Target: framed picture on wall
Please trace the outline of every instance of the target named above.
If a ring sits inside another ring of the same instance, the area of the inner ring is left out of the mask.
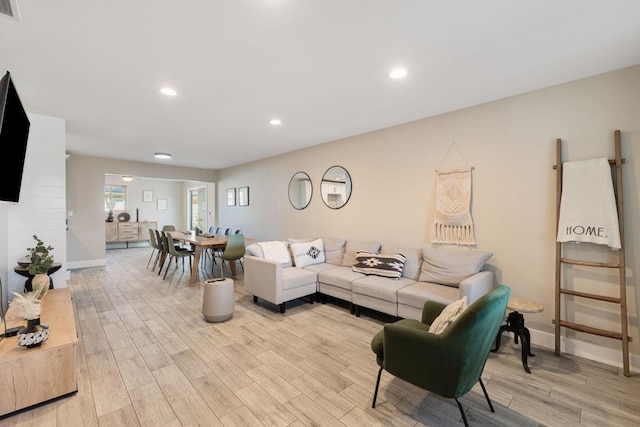
[[[227,189],[227,206],[235,206],[236,204],[236,189],[234,188],[229,188],[231,189]]]
[[[157,210],[167,210],[167,199],[157,199]]]
[[[246,187],[242,187],[238,188],[238,205],[241,206],[249,206],[249,188],[248,186]]]
[[[143,202],[152,202],[153,200],[153,191],[149,190],[143,190]]]

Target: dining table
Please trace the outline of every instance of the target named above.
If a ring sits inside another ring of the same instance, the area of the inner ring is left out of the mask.
[[[220,249],[224,250],[228,241],[229,236],[225,235],[217,235],[205,233],[197,234],[193,231],[170,231],[166,232],[171,235],[174,241],[179,241],[190,244],[194,249],[193,267],[191,268],[190,283],[196,283],[198,280],[199,263],[203,253],[207,249]],[[231,272],[234,277],[236,274],[236,265],[235,261],[230,263]],[[255,239],[245,237],[245,243],[254,242]]]

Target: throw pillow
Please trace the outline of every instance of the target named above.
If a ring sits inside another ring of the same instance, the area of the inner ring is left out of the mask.
[[[369,275],[375,275],[395,279],[399,279],[402,275],[406,259],[405,255],[399,254],[377,254],[366,251],[358,251],[355,258],[355,262],[352,268],[354,272],[357,272]]]
[[[465,295],[462,299],[455,301],[447,306],[433,322],[430,326],[428,333],[441,334],[444,330],[458,319],[468,307],[467,298]]]
[[[296,267],[302,268],[308,265],[319,264],[325,262],[325,258],[322,239],[317,239],[313,241],[305,243],[291,243],[290,246],[295,262]]]
[[[307,243],[316,240],[315,238],[287,238],[287,247],[292,261],[292,265],[296,266],[295,265],[295,257],[292,250],[291,245],[293,243]]]
[[[479,272],[487,260],[492,256],[492,252],[480,251],[478,250],[466,251],[442,250],[431,248],[423,248],[423,261],[419,281],[453,286],[457,287],[462,280]]]

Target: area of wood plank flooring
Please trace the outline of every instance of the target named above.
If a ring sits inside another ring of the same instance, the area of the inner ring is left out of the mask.
[[[201,314],[204,273],[200,273],[201,283],[190,284],[180,268],[164,280],[145,267],[151,248],[107,250],[107,267],[73,270],[68,284],[72,290],[80,340],[77,358],[78,393],[1,419],[0,426],[367,426],[444,426],[463,425],[455,401],[429,393],[384,373],[376,409],[370,407],[378,367],[370,347],[371,339],[388,319],[365,310],[359,319],[349,313],[348,307],[338,301],[310,304],[301,300],[291,303],[283,316],[269,303],[254,304],[251,296],[243,292],[241,268],[235,283],[235,311],[232,319],[219,323],[206,323]],[[497,412],[491,414],[478,385],[461,400],[471,425],[516,426],[640,426],[640,376],[634,373],[631,378],[619,376],[618,369],[576,357],[556,357],[551,351],[533,346],[534,358],[530,358],[531,374],[523,372],[517,344],[505,339],[499,352],[490,356],[482,376]]]

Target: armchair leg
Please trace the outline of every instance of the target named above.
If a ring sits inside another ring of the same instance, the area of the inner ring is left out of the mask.
[[[462,416],[463,422],[465,426],[466,427],[468,427],[468,423],[462,406],[458,398],[456,396],[455,400],[458,406],[460,412]]]
[[[253,298],[253,302],[256,303],[258,302],[258,297],[254,295]]]
[[[480,379],[479,382],[480,384],[486,399],[490,408],[491,412],[495,412],[494,408],[486,390],[485,386],[483,383],[482,379]]]
[[[372,405],[372,408],[375,408],[376,401],[379,388],[379,387],[381,376],[383,369],[384,368],[380,367],[377,377],[377,379],[374,393]]]
[[[285,313],[285,303],[281,303],[279,306],[280,313],[283,314]]]

